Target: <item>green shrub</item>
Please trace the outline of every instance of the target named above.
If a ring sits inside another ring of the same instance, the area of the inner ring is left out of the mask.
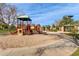
[[[13,32],[17,29],[16,28],[14,25],[10,25],[9,27],[9,31],[12,32]]]

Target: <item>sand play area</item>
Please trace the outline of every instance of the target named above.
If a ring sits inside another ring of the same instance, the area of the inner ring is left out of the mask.
[[[30,55],[34,56],[47,55],[51,56],[52,55],[69,55],[73,52],[71,51],[75,51],[76,47],[76,45],[68,40],[63,39],[60,37],[56,35],[49,35],[39,34],[35,34],[33,35],[26,35],[22,36],[18,35],[10,35],[2,36],[1,34],[0,39],[0,55],[5,55],[10,56],[11,55],[16,56],[20,55],[21,56],[28,56],[26,55],[32,56]],[[69,46],[73,45],[72,46],[72,47]]]
[[[28,47],[41,45],[45,44],[49,43],[47,44],[52,43],[58,40],[60,38],[55,35],[51,36],[52,35],[47,35],[39,34],[41,35],[37,34],[35,35],[27,35],[23,36],[19,35],[12,35],[4,36],[0,36],[0,48],[6,49],[7,48],[13,48],[24,47]]]

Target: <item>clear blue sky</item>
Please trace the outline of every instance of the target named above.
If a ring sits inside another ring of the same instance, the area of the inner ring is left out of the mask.
[[[62,3],[64,4],[60,3],[38,3],[40,4],[36,3],[38,4],[34,3],[16,3],[18,4],[14,4],[17,8],[19,11],[20,9],[19,13],[21,11],[25,13],[27,15],[31,17],[29,18],[31,18],[33,23],[38,24],[45,25],[54,23],[55,21],[60,19],[65,15],[74,15],[74,17],[72,17],[76,20],[79,20],[79,4],[75,3],[77,4],[73,3]]]

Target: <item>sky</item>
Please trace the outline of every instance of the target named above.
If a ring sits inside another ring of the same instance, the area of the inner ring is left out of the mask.
[[[73,15],[74,16],[73,19],[78,20],[79,20],[79,4],[77,3],[19,3],[15,4],[14,2],[13,6],[14,4],[17,8],[17,10],[20,14],[20,12],[26,14],[24,15],[28,15],[32,20],[32,23],[37,24],[45,25],[49,25],[54,23],[58,20],[62,19],[63,16],[68,15]]]

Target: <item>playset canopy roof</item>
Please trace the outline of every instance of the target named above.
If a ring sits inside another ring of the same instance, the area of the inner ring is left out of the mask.
[[[28,17],[30,16],[23,15],[25,16],[20,16],[16,18],[23,21],[33,21]]]

